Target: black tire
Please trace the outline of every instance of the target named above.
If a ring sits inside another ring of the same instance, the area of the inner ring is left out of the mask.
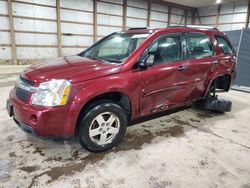
[[[83,148],[87,149],[88,151],[95,152],[102,152],[110,149],[118,144],[122,139],[123,138],[126,131],[127,123],[127,119],[126,114],[122,108],[118,105],[112,102],[113,101],[104,100],[100,100],[102,101],[97,101],[91,104],[86,110],[88,110],[83,114],[85,114],[80,121],[78,139],[79,137],[79,142]],[[112,140],[112,142],[108,144],[104,145],[99,145],[93,141],[91,139],[89,135],[89,129],[91,125],[91,122],[100,114],[104,113],[106,112],[110,112],[116,115],[118,118],[120,122],[120,126],[119,131]]]

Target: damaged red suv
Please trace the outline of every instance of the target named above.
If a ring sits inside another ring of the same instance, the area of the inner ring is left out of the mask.
[[[12,116],[17,125],[25,131],[40,137],[66,137],[77,136],[81,145],[88,150],[96,152],[107,150],[118,144],[124,136],[128,122],[133,119],[192,103],[199,100],[205,100],[216,88],[227,92],[235,79],[235,53],[227,37],[217,29],[211,28],[180,27],[158,29],[134,28],[109,35],[78,55],[59,58],[31,66],[21,73],[16,85],[11,91],[6,106],[10,116]]]

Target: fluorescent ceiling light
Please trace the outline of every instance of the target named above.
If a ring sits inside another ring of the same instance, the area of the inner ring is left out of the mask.
[[[216,4],[220,4],[222,1],[223,0],[216,0]]]

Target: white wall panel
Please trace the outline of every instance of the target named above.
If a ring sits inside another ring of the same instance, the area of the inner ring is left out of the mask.
[[[60,6],[62,7],[76,9],[85,10],[92,11],[93,9],[93,2],[90,0],[60,0]]]
[[[64,56],[73,55],[79,54],[80,52],[84,51],[84,48],[64,48],[63,47],[62,52]]]
[[[12,59],[12,51],[11,47],[0,47],[0,59]]]
[[[167,21],[168,19],[168,14],[167,13],[163,13],[151,11],[151,19],[154,20]]]
[[[115,5],[101,2],[98,2],[97,5],[97,12],[100,12],[110,14],[122,15],[123,7],[119,5]]]
[[[43,21],[37,20],[30,20],[26,19],[14,18],[15,31],[16,30],[34,31],[45,32],[57,32],[57,27],[56,22]]]
[[[217,11],[217,6],[210,6],[212,7],[207,7],[199,8],[199,15],[202,16],[212,15],[216,15]]]
[[[223,14],[228,14],[233,13],[234,9],[234,8],[233,4],[226,4],[222,6],[221,9],[220,13]]]
[[[218,28],[219,30],[224,31],[232,30],[232,25],[230,24],[227,24],[223,25],[219,25]]]
[[[246,24],[232,24],[232,30],[239,30],[245,27],[243,26]]]
[[[167,27],[167,23],[159,22],[155,21],[151,21],[150,23],[150,27],[155,28],[163,28]]]
[[[121,26],[122,27],[123,22],[123,18],[121,17],[113,16],[98,14],[97,17],[97,23],[100,24],[115,25]]]
[[[53,58],[57,57],[58,49],[56,48],[31,48],[23,47],[25,48],[18,47],[17,50],[17,57],[20,59],[38,59]]]
[[[175,14],[182,15],[184,14],[184,10],[179,8],[173,8],[172,7],[171,12]]]
[[[129,5],[141,8],[146,8],[147,10],[148,5],[147,1],[143,1],[139,0],[135,1],[136,0],[132,1],[133,0],[128,0],[127,3]]]
[[[245,22],[246,17],[246,13],[241,13],[243,14],[234,14],[233,17],[233,22]]]
[[[127,10],[128,17],[129,16],[137,18],[142,18],[147,19],[147,18],[148,13],[147,10],[138,9],[136,8],[128,7]]]
[[[9,22],[8,17],[0,17],[0,23],[1,25],[0,29],[9,29]]]
[[[56,6],[56,1],[52,0],[17,0],[15,1],[24,2],[37,3],[38,4],[47,5]]]
[[[238,12],[247,12],[247,8],[248,4],[246,3],[239,3],[235,5],[235,10],[233,11]]]
[[[41,18],[56,19],[56,13],[55,8],[51,8],[38,6],[25,4],[19,3],[14,3],[16,2],[12,3],[13,9],[13,15],[21,16],[36,17]]]
[[[145,20],[141,20],[129,18],[127,20],[127,26],[130,27],[146,27],[147,25],[147,21]]]
[[[8,14],[7,1],[0,1],[0,13],[3,14]]]
[[[10,33],[8,32],[0,32],[0,47],[2,43],[3,44],[11,44],[10,35]]]
[[[62,36],[62,45],[71,46],[89,46],[93,44],[93,37],[77,36]]]
[[[122,5],[123,4],[123,0],[105,0],[103,1],[108,2],[120,4]]]
[[[214,25],[216,21],[216,17],[214,16],[210,16],[212,17],[205,17],[201,18],[201,23],[204,24],[210,24]]]
[[[93,21],[93,13],[85,12],[81,12],[77,11],[65,10],[63,9],[60,11],[61,15],[61,20],[74,21],[88,23],[92,23]]]
[[[38,34],[22,33],[16,33],[16,44],[26,44],[33,45],[31,44],[42,45],[57,45],[57,39],[56,35],[52,35]]]
[[[178,24],[180,23],[182,16],[172,15],[171,18],[171,22],[174,22]]]
[[[92,35],[93,33],[93,26],[91,25],[82,25],[67,23],[61,23],[61,32],[64,33],[82,34]]]
[[[168,6],[159,4],[152,3],[151,6],[151,10],[162,11],[167,13],[168,11]]]
[[[109,34],[114,32],[121,31],[122,30],[122,26],[121,28],[112,27],[102,26],[98,26],[97,29],[97,34],[103,36],[105,36]]]
[[[219,16],[219,23],[229,23],[233,21],[233,15],[223,15]],[[213,20],[213,23],[217,22],[216,21],[216,20],[217,19]]]

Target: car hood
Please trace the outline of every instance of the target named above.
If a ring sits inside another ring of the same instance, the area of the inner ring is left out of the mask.
[[[113,74],[120,72],[122,68],[120,64],[114,64],[102,61],[85,58],[78,56],[68,56],[52,60],[37,64],[31,66],[25,69],[20,75],[24,78],[36,82],[42,82],[53,79],[66,79],[71,81],[71,83],[75,83],[88,80]]]

